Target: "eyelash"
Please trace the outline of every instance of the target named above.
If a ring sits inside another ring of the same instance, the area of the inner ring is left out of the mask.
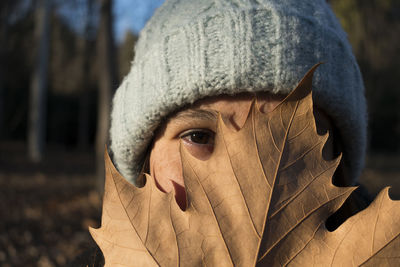
[[[183,139],[190,137],[190,139],[192,139],[192,137],[191,136],[197,133],[206,134],[208,134],[207,138],[207,143],[196,142],[192,140],[189,140],[188,141],[197,145],[213,145],[214,141],[214,137],[215,133],[212,131],[208,129],[192,129],[188,130],[179,135],[180,138]],[[211,142],[213,142],[210,144],[208,143],[210,138],[212,138]]]

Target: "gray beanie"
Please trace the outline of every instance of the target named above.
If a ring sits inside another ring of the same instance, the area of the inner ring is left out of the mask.
[[[142,166],[144,155],[162,119],[186,105],[208,96],[260,91],[283,94],[289,93],[309,69],[318,62],[325,62],[315,73],[313,85],[313,93],[315,104],[329,115],[338,129],[341,136],[344,148],[343,160],[352,177],[348,184],[355,182],[363,166],[366,144],[366,108],[362,78],[345,33],[325,0],[167,0],[156,12],[140,34],[136,47],[135,57],[130,71],[114,96],[110,134],[111,140],[111,148],[117,168],[127,179],[134,182]]]

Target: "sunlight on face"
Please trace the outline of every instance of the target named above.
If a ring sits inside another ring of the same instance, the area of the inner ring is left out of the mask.
[[[150,173],[155,179],[160,190],[167,192],[174,191],[176,199],[181,208],[185,210],[186,200],[182,171],[180,151],[180,140],[190,154],[201,160],[207,160],[213,152],[214,146],[214,139],[217,125],[218,113],[220,113],[226,125],[232,129],[239,130],[244,124],[250,109],[254,95],[250,94],[243,94],[234,96],[223,96],[211,97],[197,102],[189,108],[179,112],[169,119],[165,124],[161,126],[155,138],[152,150],[150,156]],[[257,96],[258,105],[261,111],[265,113],[273,110],[282,100],[284,96],[276,96],[265,93]]]

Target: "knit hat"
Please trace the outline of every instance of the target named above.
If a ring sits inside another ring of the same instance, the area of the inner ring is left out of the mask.
[[[243,92],[266,92],[286,94],[293,90],[305,73],[318,62],[325,62],[315,73],[313,83],[314,104],[330,116],[339,132],[343,145],[343,160],[351,176],[350,184],[355,182],[363,166],[366,143],[366,108],[362,78],[346,36],[325,0],[167,0],[156,12],[139,36],[131,69],[114,96],[110,134],[114,162],[121,173],[130,181],[135,180],[142,166],[145,153],[161,120],[173,112],[204,97],[226,94],[232,95]]]

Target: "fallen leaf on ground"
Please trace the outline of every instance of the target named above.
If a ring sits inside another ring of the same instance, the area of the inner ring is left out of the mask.
[[[195,158],[181,146],[184,179],[188,202],[187,208],[184,212],[178,206],[172,193],[166,194],[157,189],[153,177],[146,175],[146,185],[140,189],[128,182],[119,174],[106,152],[106,184],[103,207],[102,226],[98,229],[90,229],[91,234],[103,252],[107,266],[330,266],[374,266],[381,265],[400,266],[400,203],[388,198],[388,189],[384,190],[367,209],[350,218],[332,233],[325,228],[325,219],[337,211],[355,187],[337,187],[332,184],[332,177],[341,159],[325,160],[321,153],[329,134],[318,136],[315,123],[311,90],[312,78],[316,65],[305,76],[294,91],[270,113],[262,114],[254,102],[244,127],[238,131],[230,130],[219,117],[214,151],[210,159],[203,161]]]

